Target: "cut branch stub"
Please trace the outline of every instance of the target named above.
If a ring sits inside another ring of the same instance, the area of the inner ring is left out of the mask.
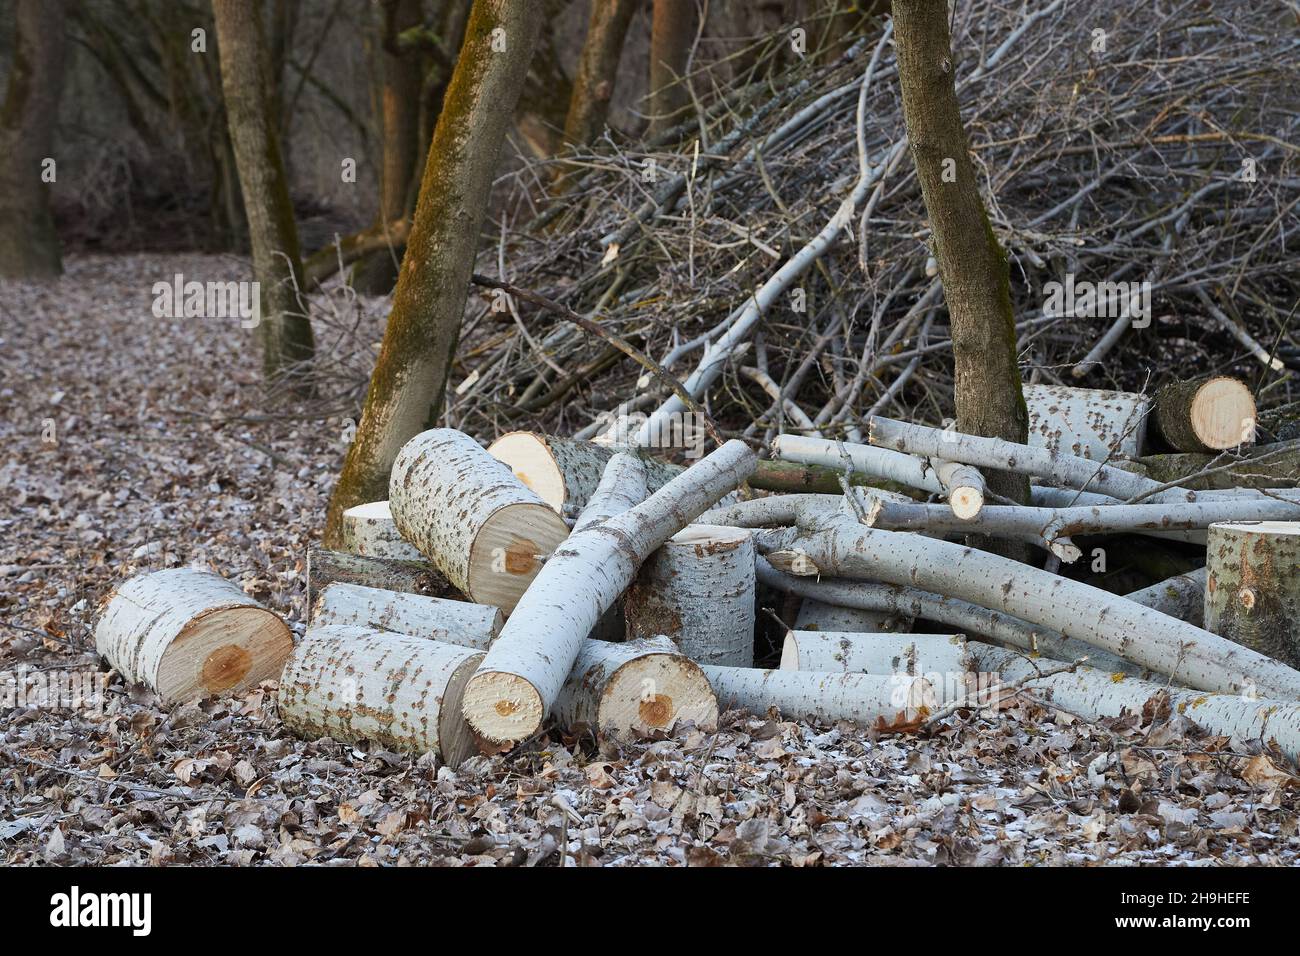
[[[649,557],[625,595],[624,610],[628,638],[643,638],[661,634],[673,639],[689,658],[704,663],[745,667],[753,665],[755,612],[755,554],[751,534],[743,529],[696,524],[681,530]]]
[[[130,683],[142,683],[157,693],[165,706],[225,693],[237,694],[279,675],[292,648],[291,631],[280,617],[260,605],[235,584],[210,572],[185,568],[146,573],[124,582],[109,596],[95,631],[96,651]]]
[[[559,515],[470,437],[453,429],[435,429],[418,434],[400,450],[395,462],[390,483],[390,504],[395,522],[403,537],[428,556],[456,587],[477,603],[495,605],[509,614],[551,553],[568,537],[568,529]]]
[[[474,649],[365,627],[336,625],[310,629],[285,666],[278,693],[278,710],[287,728],[302,737],[328,736],[347,743],[370,740],[410,753],[436,752],[451,767],[476,751],[476,744],[461,715],[460,695],[483,655]]]
[[[1197,452],[1218,451],[1252,443],[1254,439],[1256,407],[1252,393],[1245,383],[1230,377],[1217,376],[1212,378],[1172,383],[1160,389],[1155,402],[1156,419],[1161,435],[1170,446],[1181,452]]]
[[[388,500],[352,506],[343,512],[340,530],[340,543],[344,550],[357,555],[402,560],[421,560],[425,557],[417,548],[403,539],[393,520]]]
[[[499,632],[505,619],[498,607],[449,600],[344,583],[329,584],[320,594],[310,616],[313,626],[343,625],[360,626],[481,649],[486,649]]]
[[[1300,522],[1263,521],[1234,523],[1217,523],[1210,526],[1207,550],[1207,574],[1204,609],[1207,630],[1295,667],[1300,665]]]
[[[642,737],[658,731],[670,731],[675,724],[689,720],[702,729],[716,729],[719,707],[710,683],[698,665],[682,654],[668,637],[658,636],[616,644],[592,640],[585,641],[554,705],[552,714],[564,728],[574,732],[583,726],[617,738]]]

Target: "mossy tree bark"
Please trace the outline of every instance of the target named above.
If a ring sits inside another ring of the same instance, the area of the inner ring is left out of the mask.
[[[592,4],[588,27],[569,103],[564,132],[565,142],[574,145],[586,145],[599,136],[606,122],[628,26],[641,0],[604,0]]]
[[[1016,342],[1006,257],[991,229],[976,180],[954,86],[954,62],[950,47],[946,0],[894,0],[893,9],[904,116],[924,200],[933,232],[934,248],[950,318],[954,357],[957,427],[961,432],[1025,443],[1027,436],[1027,414],[1016,357]],[[1028,479],[1002,472],[986,473],[989,490],[1019,502],[1028,500]]]
[[[65,33],[65,5],[63,0],[18,0],[15,12],[15,42],[6,95],[0,111],[0,278],[47,278],[62,274],[60,245],[49,209],[49,185],[42,181],[42,162],[53,155],[53,132],[63,80]]]
[[[281,156],[276,119],[269,104],[274,85],[258,0],[213,0],[223,95],[248,226],[255,278],[260,285],[261,323],[257,326],[263,352],[263,369],[268,378],[300,377],[314,352],[312,329],[300,291],[304,288],[296,224]]]
[[[400,447],[440,415],[449,367],[458,341],[468,284],[500,148],[510,126],[542,20],[542,5],[501,0],[475,0],[460,55],[429,150],[421,190],[381,350],[371,380],[359,427],[330,500],[325,541],[336,541],[343,511],[352,505],[387,498],[389,474]]]
[[[654,0],[650,54],[648,110],[650,125],[647,135],[651,138],[674,125],[681,120],[689,102],[689,94],[684,78],[696,31],[697,13],[695,0]]]

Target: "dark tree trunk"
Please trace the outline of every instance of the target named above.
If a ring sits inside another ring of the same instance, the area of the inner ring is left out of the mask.
[[[273,89],[258,0],[213,0],[224,102],[248,224],[255,278],[260,284],[262,312],[258,332],[262,342],[264,372],[270,378],[303,372],[313,353],[313,334],[300,292],[303,288],[301,260],[295,220],[281,157],[276,120],[270,109],[270,95]]]
[[[586,145],[599,136],[605,125],[628,26],[639,5],[640,0],[594,0],[566,118],[564,136],[567,143],[574,145]]]
[[[647,110],[651,120],[647,136],[651,138],[682,120],[691,100],[684,77],[696,32],[697,13],[695,0],[654,0],[650,52],[649,91]]]
[[[419,199],[381,350],[371,380],[359,427],[328,507],[326,542],[336,540],[342,512],[351,505],[388,498],[388,475],[399,448],[440,414],[451,360],[457,346],[471,271],[501,147],[512,121],[543,17],[541,4],[501,0],[475,0],[465,39],[428,154]]]
[[[14,54],[4,102],[0,110],[0,276],[11,278],[45,278],[57,276],[62,272],[60,244],[54,228],[49,205],[50,184],[42,180],[44,160],[53,157],[53,135],[63,80],[65,36],[65,5],[63,0],[16,0]]]

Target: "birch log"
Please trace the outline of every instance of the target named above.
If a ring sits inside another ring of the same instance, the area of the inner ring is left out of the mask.
[[[575,534],[552,556],[523,597],[465,691],[465,714],[478,733],[489,740],[502,743],[520,741],[539,729],[580,651],[582,641],[631,582],[638,568],[654,550],[752,474],[756,458],[743,442],[732,440],[679,475],[638,506]]]
[[[95,630],[96,651],[130,684],[143,684],[155,692],[166,706],[226,693],[238,694],[266,680],[277,679],[292,648],[292,635],[284,620],[248,596],[238,585],[210,572],[181,567],[139,575],[118,586],[108,597]]]
[[[774,707],[785,717],[831,722],[844,720],[884,729],[902,729],[935,708],[937,701],[932,686],[923,678],[898,675],[831,673],[710,666],[703,668],[714,689],[719,705],[723,710],[744,709],[761,716]]]
[[[904,615],[894,614],[889,611],[840,606],[820,601],[814,598],[805,598],[801,603],[795,622],[795,630],[806,631],[879,633],[897,633],[909,631],[912,619]]]
[[[843,471],[856,471],[931,493],[942,493],[943,487],[937,472],[925,459],[884,448],[787,434],[783,434],[774,439],[772,444],[773,454],[782,459],[812,465],[831,467]]]
[[[675,641],[686,656],[701,663],[748,667],[753,665],[755,625],[755,552],[750,531],[720,526],[692,524],[669,539],[644,563],[624,597],[624,615],[629,639],[664,635]]]
[[[924,678],[930,682],[938,701],[944,703],[965,697],[974,686],[969,679],[972,661],[963,635],[811,632],[794,630],[786,634],[779,669],[786,670],[837,673],[899,674]]]
[[[986,490],[986,485],[982,474],[973,466],[942,460],[934,460],[933,464],[953,514],[961,520],[971,520],[979,515],[984,505]]]
[[[1025,384],[1023,391],[1029,415],[1028,445],[1100,462],[1117,457],[1133,458],[1142,454],[1151,399],[1143,394],[1062,386]]]
[[[310,629],[294,649],[280,681],[277,709],[286,727],[296,734],[308,738],[327,736],[348,743],[369,740],[410,753],[433,752],[453,768],[476,751],[475,741],[461,715],[460,696],[483,655],[471,648],[364,627],[336,625]]]
[[[439,571],[421,557],[419,561],[365,557],[343,552],[311,547],[307,554],[307,615],[310,623],[310,614],[320,592],[331,583],[339,582],[427,596],[444,596],[450,589],[450,585]]]
[[[485,650],[500,632],[504,618],[499,608],[489,606],[342,583],[327,585],[320,595],[312,613],[312,626],[348,625],[366,627]]]
[[[415,561],[423,560],[424,556],[416,547],[403,539],[393,519],[388,500],[358,505],[347,509],[342,514],[340,530],[340,544],[345,551],[362,556]]]
[[[1128,599],[1199,627],[1203,626],[1207,569],[1203,568],[1184,574],[1174,576],[1143,589],[1125,594]]]
[[[1231,377],[1215,376],[1207,378],[1172,383],[1158,390],[1155,403],[1155,416],[1161,435],[1172,448],[1181,452],[1214,452],[1254,442],[1256,407],[1252,393],[1245,383]]]
[[[1263,521],[1215,524],[1210,527],[1207,555],[1207,575],[1204,602],[1206,628],[1232,641],[1293,666],[1300,666],[1300,522]]]
[[[568,528],[556,512],[516,479],[510,470],[468,436],[453,429],[435,429],[418,434],[401,449],[395,461],[390,482],[390,504],[398,531],[424,554],[473,602],[498,606],[508,615],[550,554],[568,537]]]
[[[645,464],[640,457],[626,453],[618,453],[609,459],[599,482],[574,524],[572,532],[576,533],[624,512],[644,501],[648,494]]]
[[[572,519],[582,512],[599,483],[610,459],[625,447],[557,437],[531,432],[518,431],[504,434],[488,447],[488,453],[509,466],[519,480],[562,516]],[[645,473],[645,484],[649,492],[656,491],[682,471],[681,467],[640,455]]]
[[[657,731],[667,731],[680,722],[690,721],[702,729],[716,729],[719,705],[708,679],[697,664],[681,653],[670,638],[658,636],[616,644],[592,640],[586,640],[553,706],[553,716],[567,730],[574,731],[583,726],[617,738],[643,737]]]
[[[811,572],[907,585],[1000,609],[1033,623],[1045,625],[1169,676],[1189,687],[1234,694],[1253,687],[1265,695],[1282,699],[1300,699],[1300,672],[1251,650],[1108,592],[974,549],[918,535],[869,529],[846,517],[820,511],[809,521],[808,528],[756,532],[760,552],[784,550],[799,554]]]
[[[1026,689],[1053,705],[1089,721],[1141,713],[1149,700],[1167,692],[1172,710],[1188,718],[1209,732],[1236,738],[1244,743],[1274,740],[1292,761],[1300,760],[1300,706],[1293,701],[1253,699],[1239,695],[1207,694],[1168,687],[1164,684],[1132,678],[1117,679],[1114,675],[1081,665],[1074,673],[1061,673],[1026,684]],[[1032,676],[1040,670],[1034,663],[1016,653],[972,644],[977,666],[982,672],[999,672],[1004,683]]]

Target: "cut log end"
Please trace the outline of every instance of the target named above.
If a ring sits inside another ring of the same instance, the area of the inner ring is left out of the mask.
[[[476,733],[485,740],[498,744],[513,744],[528,737],[539,729],[545,716],[544,703],[536,688],[525,678],[506,672],[488,671],[474,675],[465,688],[462,701],[462,710],[465,718]]]
[[[504,506],[492,514],[478,531],[470,551],[467,586],[467,594],[474,602],[498,606],[508,612],[513,609],[548,557],[568,537],[569,529],[556,512],[545,506],[523,503]]]
[[[566,498],[566,487],[563,473],[546,443],[539,434],[523,431],[506,433],[488,446],[488,453],[509,466],[518,479],[558,513],[562,511]]]
[[[158,667],[155,689],[165,703],[203,698],[229,693],[238,694],[264,681],[278,678],[284,663],[292,649],[292,637],[287,625],[275,614],[262,608],[241,606],[213,609],[190,622],[164,652]]]
[[[1191,402],[1189,413],[1190,424],[1197,439],[1209,449],[1220,450],[1234,447],[1252,440],[1255,411],[1255,402],[1248,387],[1237,379],[1222,377],[1211,379],[1199,388]]]
[[[689,721],[703,729],[716,729],[719,712],[717,700],[709,681],[698,664],[677,653],[654,653],[634,658],[617,669],[604,688],[599,707],[599,723],[601,731],[622,736],[645,736],[656,731],[669,731],[677,724]]]
[[[981,489],[969,487],[959,487],[952,490],[949,495],[949,502],[953,512],[956,517],[963,520],[971,520],[978,516],[984,505],[984,495]]]

